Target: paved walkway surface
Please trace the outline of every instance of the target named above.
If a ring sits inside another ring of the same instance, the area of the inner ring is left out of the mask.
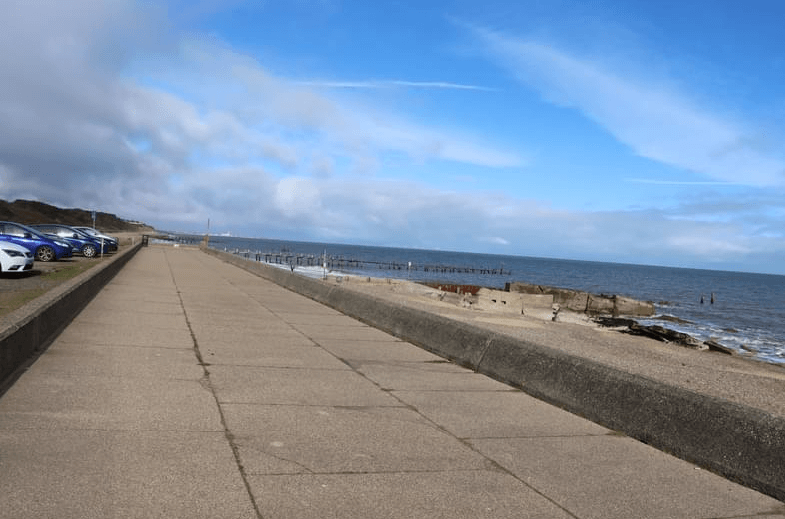
[[[141,518],[573,518],[785,518],[784,504],[469,371],[192,248],[153,246],[141,250],[0,400],[0,519]]]

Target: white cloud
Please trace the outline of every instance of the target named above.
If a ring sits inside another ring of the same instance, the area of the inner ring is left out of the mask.
[[[577,109],[604,128],[641,156],[673,166],[697,172],[719,180],[759,186],[785,185],[785,160],[780,156],[769,155],[756,149],[752,131],[744,125],[701,108],[675,89],[632,77],[623,71],[614,71],[601,63],[570,54],[553,46],[530,40],[512,37],[485,29],[473,28],[473,32],[492,58],[511,71],[522,82],[538,90],[547,101]]]
[[[667,237],[665,241],[677,254],[700,255],[709,256],[705,259],[711,262],[731,256],[736,256],[745,255],[753,252],[749,247],[743,244],[744,240],[739,240],[740,236],[731,237],[726,239],[703,235],[675,235]]]
[[[231,78],[235,88],[241,86],[244,94],[235,94],[229,103],[241,107],[248,118],[313,133],[319,138],[343,147],[344,153],[360,153],[356,158],[369,153],[374,155],[388,151],[401,152],[420,160],[446,160],[490,167],[522,167],[526,161],[517,152],[502,150],[486,143],[479,137],[410,122],[396,115],[382,111],[375,107],[344,100],[338,101],[320,92],[318,88],[309,88],[302,83],[275,77],[253,60],[222,47],[198,45],[188,47],[189,51],[203,66],[202,75],[212,77]],[[232,85],[222,85],[222,90],[230,90]],[[438,83],[430,83],[432,89]],[[440,88],[448,88],[445,82]]]
[[[500,237],[487,237],[489,238],[484,238],[480,240],[485,242],[497,245],[501,245],[506,246],[510,244],[510,243],[507,239]]]
[[[484,91],[491,92],[498,89],[483,86],[445,82],[435,81],[382,80],[350,81],[309,80],[311,81],[297,81],[293,83],[298,86],[326,88],[357,89],[407,88],[422,89],[468,90],[471,91]]]
[[[333,241],[394,246],[409,246],[478,252],[512,253],[552,257],[574,257],[604,261],[690,266],[753,264],[756,258],[785,253],[781,237],[755,233],[738,223],[719,218],[712,221],[674,220],[671,213],[656,211],[585,212],[556,210],[536,201],[515,199],[499,193],[449,193],[414,182],[368,179],[348,185],[340,179],[312,179],[308,182],[294,178],[281,183],[273,201],[258,200],[261,205],[285,204],[276,209],[279,218],[266,221],[263,231],[265,236],[277,236],[317,241]],[[236,232],[258,235],[263,226],[251,224]],[[307,221],[310,226],[294,228],[285,222],[286,217],[297,225]],[[759,226],[765,219],[762,213],[753,218]],[[773,227],[782,216],[767,219]],[[757,267],[772,269],[761,262]],[[502,214],[496,209],[501,206],[505,208]]]
[[[114,210],[118,201],[107,198],[106,193],[124,193],[124,201],[136,193],[152,201],[148,188],[171,189],[168,179],[177,174],[184,189],[197,185],[205,169],[258,165],[279,176],[314,174],[319,177],[377,170],[385,152],[401,153],[416,161],[449,160],[491,167],[519,166],[522,162],[518,155],[487,144],[477,137],[423,126],[368,106],[335,100],[314,89],[297,86],[268,72],[255,60],[214,41],[177,38],[156,11],[143,8],[134,0],[118,0],[97,5],[86,0],[67,3],[12,0],[0,4],[5,31],[0,31],[0,63],[5,81],[0,82],[0,166],[4,170],[2,191],[6,197],[34,197],[69,206],[96,204],[99,209]],[[168,215],[163,205],[152,214],[175,221],[180,213],[173,208]],[[467,86],[436,82],[422,85],[427,88],[460,88]],[[84,201],[89,192],[96,200]]]
[[[623,180],[627,182],[644,184],[659,185],[693,186],[731,186],[735,185],[740,186],[745,184],[741,182],[702,181],[677,181],[653,179],[631,178],[627,178]]]
[[[311,221],[316,219],[321,210],[321,203],[319,190],[313,181],[307,178],[288,177],[280,180],[275,191],[274,202],[276,208],[284,215],[289,218],[295,218],[305,216]]]

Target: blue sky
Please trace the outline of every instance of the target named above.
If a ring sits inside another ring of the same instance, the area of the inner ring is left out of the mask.
[[[0,0],[0,15],[10,29],[0,35],[0,67],[6,74],[0,85],[0,198],[32,198],[63,206],[103,210],[169,230],[204,233],[209,218],[212,232],[246,236],[438,249],[774,273],[785,274],[785,41],[780,25],[785,9],[776,2],[564,1],[351,1],[329,0],[249,1],[236,0],[88,1]]]

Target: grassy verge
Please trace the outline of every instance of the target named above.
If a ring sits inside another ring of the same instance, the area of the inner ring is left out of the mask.
[[[48,268],[39,274],[26,275],[15,278],[7,277],[2,280],[8,287],[4,286],[0,294],[0,317],[15,310],[46,293],[53,288],[100,264],[100,261],[90,260],[85,260],[66,264],[57,264],[52,268]]]

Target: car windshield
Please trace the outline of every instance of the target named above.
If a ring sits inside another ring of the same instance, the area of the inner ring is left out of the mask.
[[[35,228],[40,232],[61,238],[70,239],[89,240],[91,238],[75,228],[71,228],[66,226],[52,225],[36,225]]]
[[[8,235],[20,237],[25,237],[25,234],[28,233],[34,237],[40,239],[50,239],[40,232],[36,230],[29,227],[24,226],[20,224],[5,224],[3,227],[3,233]]]
[[[83,230],[79,228],[74,228],[73,230],[80,238],[85,239],[93,239],[93,236]]]
[[[102,233],[95,229],[82,227],[76,229],[78,229],[94,239],[99,239],[110,240],[114,241],[114,238]]]
[[[34,225],[35,226],[31,227],[39,233],[48,234],[56,234],[56,230],[48,226]]]
[[[59,236],[66,238],[85,239],[84,235],[74,229],[67,227],[55,227],[54,232]]]

